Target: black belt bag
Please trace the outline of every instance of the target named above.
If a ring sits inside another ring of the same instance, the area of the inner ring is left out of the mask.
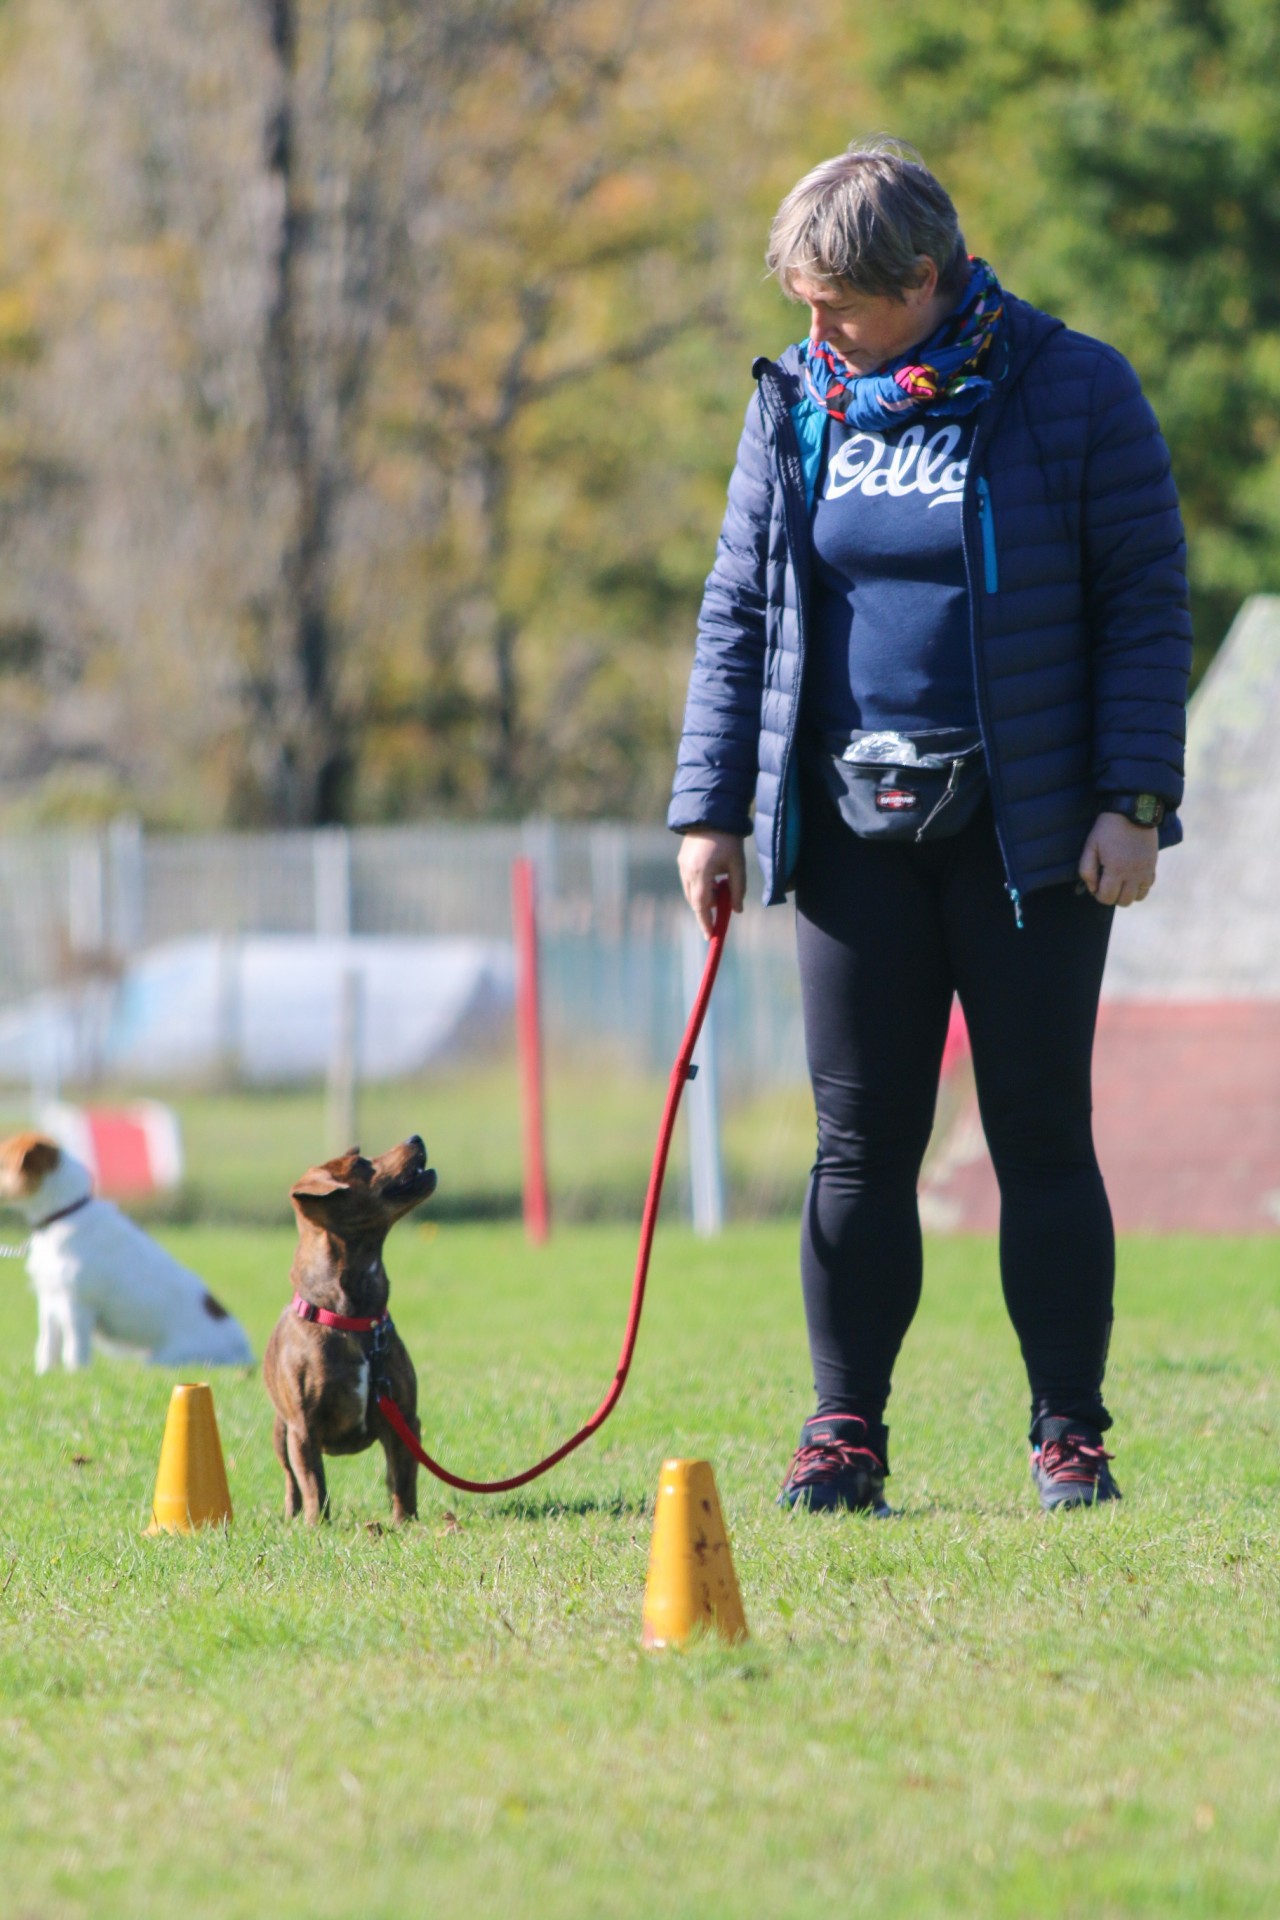
[[[880,730],[825,737],[819,758],[825,784],[845,823],[861,838],[921,843],[958,835],[974,816],[988,788],[984,749],[972,730],[936,729],[910,733]]]

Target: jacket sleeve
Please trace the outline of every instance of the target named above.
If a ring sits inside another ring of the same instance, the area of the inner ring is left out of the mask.
[[[747,411],[715,559],[703,596],[668,823],[677,832],[701,825],[745,836],[751,832],[750,808],[756,782],[766,643],[767,568],[773,482],[758,396],[753,396]]]
[[[1094,715],[1093,781],[1098,794],[1153,792],[1172,810],[1182,801],[1186,705],[1192,646],[1187,596],[1184,535],[1168,451],[1153,413],[1127,360],[1109,348],[1100,360],[1093,384],[1084,486],[1082,533],[1092,655]]]

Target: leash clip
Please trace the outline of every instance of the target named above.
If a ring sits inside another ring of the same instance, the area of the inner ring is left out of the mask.
[[[391,1386],[385,1362],[389,1345],[389,1336],[394,1326],[389,1314],[385,1312],[370,1331],[370,1370],[374,1383],[373,1397],[375,1402],[385,1394],[390,1396]]]

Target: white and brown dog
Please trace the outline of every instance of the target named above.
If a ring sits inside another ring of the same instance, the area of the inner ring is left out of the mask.
[[[183,1367],[250,1364],[254,1356],[243,1328],[212,1296],[201,1280],[172,1257],[111,1202],[95,1197],[89,1170],[48,1137],[27,1132],[0,1142],[0,1203],[23,1214],[30,1230],[25,1263],[39,1303],[35,1372],[43,1374],[60,1364],[74,1370],[89,1365],[95,1344],[106,1351],[136,1355],[158,1365]]]

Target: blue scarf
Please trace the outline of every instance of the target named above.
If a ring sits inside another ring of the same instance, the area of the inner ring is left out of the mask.
[[[992,381],[979,372],[994,341],[1003,312],[1003,294],[993,271],[985,261],[971,257],[971,274],[961,303],[929,338],[869,375],[855,374],[830,344],[803,342],[800,349],[808,396],[839,423],[862,429],[884,429],[898,426],[934,407],[963,415],[981,403],[991,391]]]

